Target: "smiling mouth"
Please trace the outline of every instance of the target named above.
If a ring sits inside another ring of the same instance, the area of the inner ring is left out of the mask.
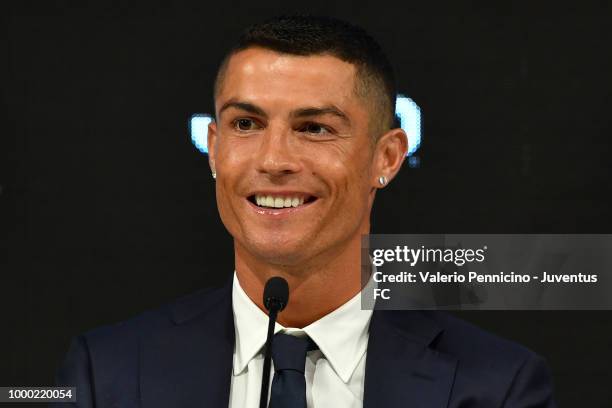
[[[255,205],[261,208],[274,208],[278,209],[287,208],[295,208],[315,201],[317,197],[309,195],[292,195],[282,196],[274,195],[257,194],[247,197],[248,200]]]

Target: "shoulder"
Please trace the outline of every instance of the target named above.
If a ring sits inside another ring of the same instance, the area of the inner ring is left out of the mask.
[[[431,345],[437,352],[452,356],[458,362],[455,381],[455,394],[460,396],[468,390],[481,389],[481,396],[490,395],[491,401],[498,400],[508,407],[525,406],[526,401],[538,401],[537,407],[554,407],[552,378],[545,360],[535,352],[520,344],[500,337],[444,312],[427,312],[428,317],[434,321],[442,329],[440,334]]]
[[[217,311],[226,308],[227,292],[225,288],[201,290],[160,307],[143,313],[121,322],[96,328],[73,338],[71,345],[56,373],[56,385],[77,386],[77,397],[83,407],[95,406],[94,402],[98,402],[100,406],[139,406],[140,367],[143,362],[145,346],[153,339],[168,339],[182,325],[187,328],[197,327],[210,321],[225,319]]]
[[[175,326],[204,314],[212,307],[223,299],[227,293],[227,287],[219,287],[202,289],[190,294],[181,297],[160,307],[146,311],[120,322],[95,328],[78,336],[78,340],[92,353],[103,356],[111,354],[117,357],[124,353],[132,354],[137,346],[141,339],[150,337],[160,332],[170,329]]]
[[[408,358],[404,363],[409,366],[420,367],[446,367],[447,373],[452,372],[452,401],[473,401],[475,406],[494,406],[515,407],[534,406],[549,407],[554,406],[552,399],[552,383],[549,371],[543,359],[531,350],[517,343],[495,335],[442,311],[380,311],[373,316],[370,341],[375,343],[374,349],[381,355],[408,349],[413,351],[401,354]],[[527,401],[538,401],[542,404],[528,405]]]
[[[403,310],[405,311],[394,310],[396,311],[375,311],[370,330],[380,336],[391,331],[398,333],[408,340],[424,344],[432,349],[460,360],[466,360],[487,361],[500,360],[504,363],[523,359],[535,354],[527,348],[515,342],[500,337],[443,311]]]
[[[445,312],[434,311],[430,312],[423,312],[428,318],[432,320],[442,329],[441,334],[434,343],[435,348],[440,351],[451,354],[464,361],[474,361],[474,364],[494,365],[498,364],[507,367],[519,364],[526,359],[536,357],[535,353],[526,347],[518,343],[498,336]]]

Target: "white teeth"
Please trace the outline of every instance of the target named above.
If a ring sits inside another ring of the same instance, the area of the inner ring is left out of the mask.
[[[255,201],[258,206],[276,208],[281,208],[296,207],[304,204],[305,197],[276,197],[268,195],[255,195]]]

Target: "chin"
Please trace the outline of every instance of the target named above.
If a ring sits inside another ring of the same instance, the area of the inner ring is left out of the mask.
[[[305,247],[303,242],[290,242],[273,239],[262,242],[252,242],[246,246],[247,250],[258,258],[262,259],[271,264],[284,265],[292,265],[299,264],[303,259],[307,257],[307,246]]]

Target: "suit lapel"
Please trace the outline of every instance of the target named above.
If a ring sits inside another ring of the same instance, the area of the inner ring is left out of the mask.
[[[364,408],[384,407],[439,408],[447,407],[457,362],[454,358],[436,351],[429,347],[442,330],[420,311],[375,311],[372,318],[368,343],[364,392]]]
[[[142,407],[147,408],[228,407],[235,334],[231,300],[231,281],[225,287],[202,294],[190,296],[172,307],[173,326],[156,332],[153,336],[142,339],[140,361]]]

